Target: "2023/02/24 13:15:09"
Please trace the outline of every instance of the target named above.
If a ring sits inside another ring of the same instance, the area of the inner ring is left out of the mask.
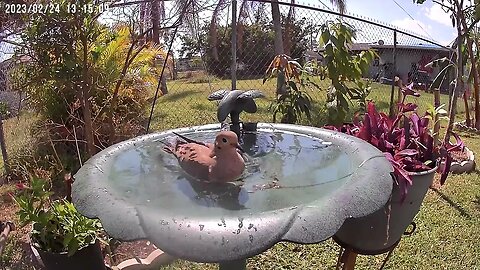
[[[69,3],[64,6],[60,4],[56,3],[41,4],[9,3],[0,4],[0,6],[2,11],[0,13],[11,14],[34,14],[59,13],[63,10],[69,13],[102,13],[108,11],[109,7],[108,3],[97,4],[99,5],[89,4],[77,4]]]

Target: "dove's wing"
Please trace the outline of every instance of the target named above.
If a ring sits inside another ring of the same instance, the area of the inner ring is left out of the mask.
[[[210,101],[216,100],[220,100],[224,98],[223,97],[230,91],[224,89],[223,90],[219,90],[209,95],[207,99]]]
[[[190,175],[195,178],[202,180],[209,180],[209,168],[215,163],[214,159],[210,157],[211,149],[207,147],[200,145],[192,143],[188,143],[183,145],[179,146],[175,154],[179,162],[179,165]]]

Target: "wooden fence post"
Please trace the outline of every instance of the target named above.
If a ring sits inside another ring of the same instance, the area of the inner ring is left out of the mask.
[[[3,161],[6,175],[10,173],[10,168],[9,166],[7,153],[5,139],[3,125],[3,117],[0,113],[0,145]]]

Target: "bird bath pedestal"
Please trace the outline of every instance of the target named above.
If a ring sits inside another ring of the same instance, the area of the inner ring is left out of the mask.
[[[199,141],[212,142],[220,128],[219,124],[177,129],[138,137],[107,148],[93,157],[77,172],[73,186],[73,201],[78,210],[86,216],[99,218],[108,234],[120,240],[130,240],[147,239],[169,254],[184,259],[199,262],[220,262],[220,269],[244,269],[247,258],[261,253],[280,241],[288,241],[305,244],[318,243],[333,236],[347,218],[365,216],[384,206],[391,194],[393,182],[391,177],[392,167],[380,151],[360,139],[328,130],[292,125],[258,123],[256,132],[241,136],[241,143],[249,157],[241,183],[211,184],[191,179],[182,171],[174,157],[162,150],[163,144],[173,131]]]

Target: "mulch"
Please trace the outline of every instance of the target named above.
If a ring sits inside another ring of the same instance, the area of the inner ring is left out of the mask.
[[[463,151],[453,151],[450,153],[453,159],[453,161],[459,162],[465,161],[469,159],[467,154]]]

